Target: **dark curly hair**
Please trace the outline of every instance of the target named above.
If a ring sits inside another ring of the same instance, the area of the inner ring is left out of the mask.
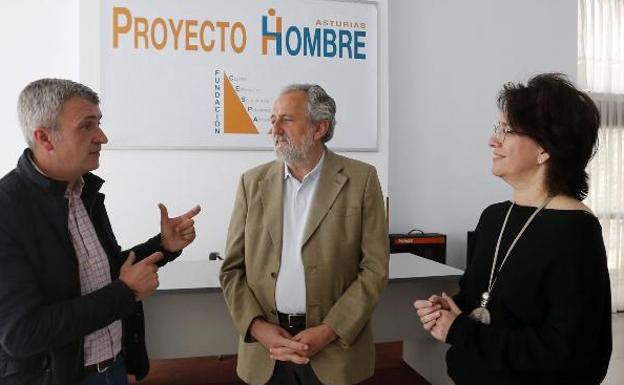
[[[510,83],[505,84],[498,97],[498,108],[506,114],[510,125],[514,131],[532,138],[550,155],[545,176],[546,188],[550,195],[565,194],[583,200],[588,194],[588,176],[585,170],[588,163],[598,149],[598,129],[600,125],[600,113],[590,96],[576,88],[562,73],[544,73],[531,78],[526,85]]]

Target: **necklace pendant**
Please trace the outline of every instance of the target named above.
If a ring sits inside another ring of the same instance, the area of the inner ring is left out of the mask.
[[[487,291],[482,293],[481,298],[480,307],[486,308],[490,299],[490,295],[489,291]]]
[[[482,293],[480,305],[479,307],[474,309],[469,315],[469,318],[489,326],[491,322],[491,317],[489,312],[487,308],[487,305],[490,299],[490,295],[489,292]]]

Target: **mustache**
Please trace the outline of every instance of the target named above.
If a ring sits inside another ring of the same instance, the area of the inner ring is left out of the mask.
[[[276,134],[272,136],[275,143],[277,143],[277,141],[285,141],[289,144],[291,144],[291,139],[286,135],[280,134]]]

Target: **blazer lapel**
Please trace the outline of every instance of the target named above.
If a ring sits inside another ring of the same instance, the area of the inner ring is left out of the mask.
[[[308,220],[304,232],[302,247],[306,244],[309,239],[316,230],[331,207],[333,203],[347,181],[348,177],[339,172],[343,169],[342,163],[336,154],[327,149],[322,170],[319,179],[314,198],[308,216]]]
[[[281,251],[282,243],[283,209],[283,195],[284,163],[276,160],[267,173],[265,177],[261,182],[261,200],[263,207],[263,219],[264,225],[268,230],[271,238],[277,249]]]

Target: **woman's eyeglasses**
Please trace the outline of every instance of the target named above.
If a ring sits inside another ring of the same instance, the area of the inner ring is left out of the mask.
[[[495,124],[493,129],[493,133],[495,137],[498,141],[502,143],[505,139],[508,134],[514,135],[515,134],[520,134],[512,128],[512,127],[508,125],[510,124],[498,122],[500,123]]]

